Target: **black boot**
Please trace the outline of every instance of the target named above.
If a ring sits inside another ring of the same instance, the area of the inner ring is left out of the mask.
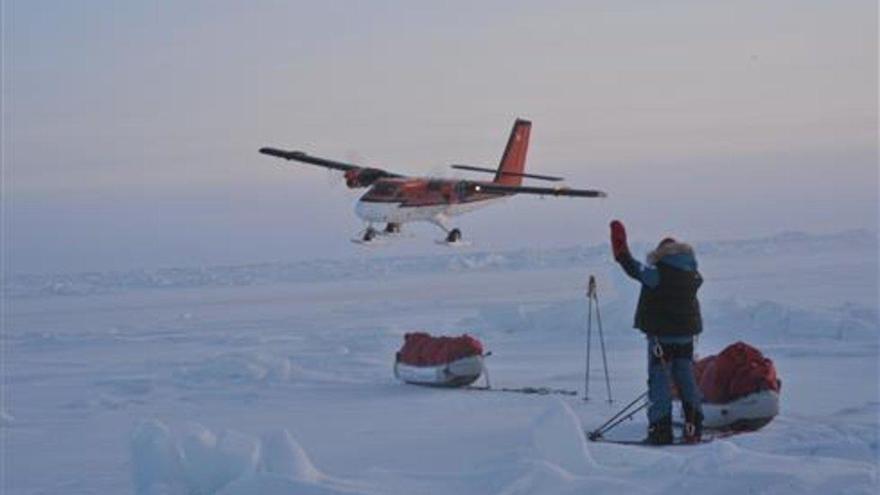
[[[692,404],[684,402],[682,405],[684,416],[684,425],[683,440],[687,443],[697,443],[701,441],[703,426],[703,421],[704,417],[701,411],[694,407]]]
[[[648,430],[648,435],[645,442],[652,445],[667,445],[673,443],[673,435],[671,417],[665,417],[650,424]]]

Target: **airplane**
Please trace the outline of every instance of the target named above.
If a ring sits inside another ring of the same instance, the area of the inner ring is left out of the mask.
[[[597,198],[606,197],[606,193],[598,190],[573,189],[566,187],[537,187],[521,185],[524,178],[558,182],[564,179],[557,177],[524,173],[531,128],[531,121],[516,118],[499,165],[497,169],[458,164],[450,165],[455,169],[495,174],[492,181],[483,181],[406,176],[381,169],[356,165],[313,156],[301,151],[290,151],[268,147],[260,148],[260,153],[283,159],[301,162],[343,172],[346,185],[350,188],[368,188],[356,203],[355,214],[368,223],[361,238],[352,241],[365,244],[374,243],[378,236],[392,236],[400,233],[402,224],[417,221],[430,222],[446,232],[446,240],[437,242],[452,246],[463,245],[461,229],[453,227],[451,218],[489,205],[516,194]],[[385,223],[385,228],[381,232],[373,227],[374,223]]]

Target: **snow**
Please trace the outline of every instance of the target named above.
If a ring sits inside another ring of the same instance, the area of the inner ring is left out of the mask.
[[[156,420],[149,420],[137,426],[132,438],[131,448],[134,472],[132,476],[135,490],[138,495],[155,494],[244,494],[249,493],[274,494],[307,493],[322,494],[357,493],[347,487],[347,483],[327,477],[317,469],[301,446],[283,429],[266,433],[261,440],[229,429],[218,436],[200,424],[190,423],[177,439],[164,424]]]
[[[880,487],[880,319],[878,315],[878,248],[876,232],[855,231],[832,235],[789,233],[768,238],[695,243],[706,282],[701,292],[706,327],[697,352],[708,355],[739,339],[757,346],[775,362],[783,383],[780,415],[763,430],[698,446],[655,449],[586,442],[582,432],[596,427],[645,389],[645,342],[630,326],[638,288],[610,261],[606,246],[485,253],[464,250],[432,256],[384,258],[372,252],[359,259],[104,273],[13,276],[7,281],[7,313],[2,334],[4,402],[0,407],[3,460],[2,493],[268,494],[551,493],[876,493]],[[407,331],[476,335],[494,355],[486,360],[494,387],[546,387],[583,391],[586,312],[585,281],[590,272],[597,276],[614,403],[607,403],[598,345],[593,347],[591,398],[435,389],[404,385],[392,378],[393,356]],[[647,422],[641,413],[609,434],[618,438],[641,438]]]
[[[11,415],[6,412],[7,411],[0,410],[0,426],[8,426],[12,424],[14,422],[15,418]]]
[[[187,366],[182,366],[173,373],[175,380],[180,386],[195,388],[222,387],[232,383],[259,383],[282,382],[286,381],[290,378],[291,368],[289,360],[284,357],[276,358],[263,354],[224,353],[209,358],[204,361]]]
[[[583,432],[583,427],[580,420],[568,404],[557,399],[530,427],[533,443],[538,457],[573,474],[587,476],[596,471],[596,465],[589,452]]]
[[[270,432],[264,435],[262,442],[263,464],[266,472],[280,474],[296,480],[314,483],[320,481],[324,476],[312,463],[305,451],[290,435],[287,430],[282,429],[275,432]]]

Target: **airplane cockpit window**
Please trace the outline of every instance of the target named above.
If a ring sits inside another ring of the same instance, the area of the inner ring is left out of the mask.
[[[389,183],[379,183],[374,185],[372,189],[372,193],[377,196],[391,196],[395,194],[398,189],[395,184]]]

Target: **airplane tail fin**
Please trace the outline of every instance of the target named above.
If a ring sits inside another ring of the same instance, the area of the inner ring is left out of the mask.
[[[531,128],[531,122],[523,119],[517,119],[514,124],[508,141],[494,180],[494,183],[511,186],[521,186],[523,178]]]

